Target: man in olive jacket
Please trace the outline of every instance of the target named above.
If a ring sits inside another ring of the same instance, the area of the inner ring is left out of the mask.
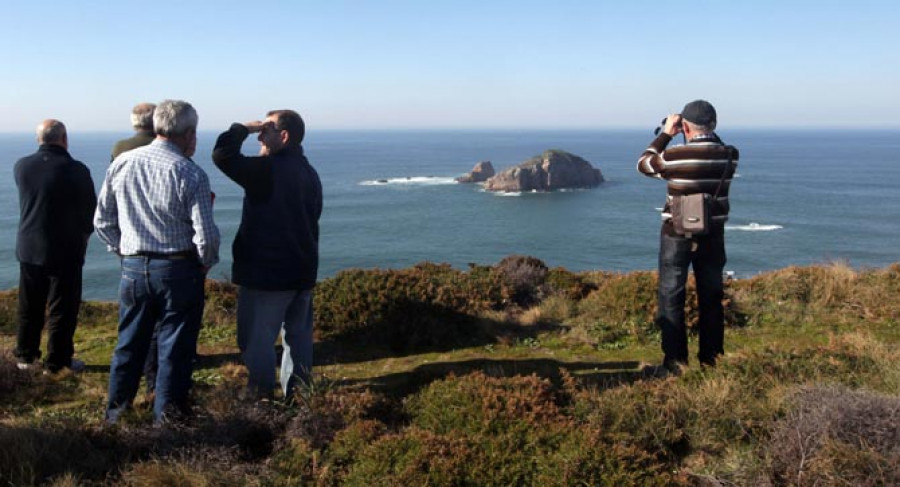
[[[40,344],[46,310],[48,334],[46,366],[51,373],[67,367],[77,372],[84,368],[84,363],[74,358],[73,340],[81,301],[82,285],[82,270],[89,236],[93,231],[92,218],[97,199],[89,168],[69,155],[66,126],[58,120],[47,119],[37,127],[38,152],[16,161],[14,172],[20,203],[20,218],[17,235],[16,253],[20,266],[17,343],[15,352],[20,370],[31,368],[41,355]]]
[[[312,365],[313,305],[312,291],[316,283],[318,264],[319,217],[322,211],[322,187],[317,173],[305,157],[301,145],[305,132],[304,121],[295,111],[277,110],[268,112],[266,120],[233,125],[218,137],[213,153],[213,162],[230,178],[244,189],[242,220],[233,245],[233,281],[240,286],[238,305],[238,344],[249,373],[248,390],[260,397],[270,397],[275,386],[275,340],[282,333],[283,352],[281,364],[280,386],[286,400],[290,400],[297,382],[309,382]],[[250,133],[258,133],[261,150],[258,156],[245,156],[240,153],[241,145]]]
[[[131,114],[131,120],[135,133],[132,137],[120,140],[115,143],[111,152],[111,161],[124,152],[150,144],[156,137],[153,126],[153,116],[155,111],[156,105],[152,103],[145,103],[135,104]]]

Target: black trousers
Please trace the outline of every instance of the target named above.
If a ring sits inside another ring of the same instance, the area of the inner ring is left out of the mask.
[[[49,369],[56,370],[70,365],[74,352],[73,339],[81,302],[82,286],[82,264],[59,267],[51,267],[20,263],[20,277],[18,301],[18,328],[15,355],[21,361],[29,363],[41,358],[40,341],[46,318],[48,333],[46,364]]]
[[[722,303],[724,286],[722,273],[727,260],[723,229],[716,229],[707,236],[697,237],[697,250],[692,250],[692,240],[684,237],[670,235],[664,224],[660,237],[658,305],[656,323],[662,333],[662,346],[666,362],[688,363],[688,348],[684,309],[686,298],[686,283],[689,267],[693,268],[698,296],[699,316],[698,326],[699,344],[698,359],[702,364],[714,365],[718,356],[724,354],[724,312]]]

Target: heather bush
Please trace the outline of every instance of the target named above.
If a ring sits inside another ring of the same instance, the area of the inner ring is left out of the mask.
[[[37,485],[69,472],[77,472],[80,477],[97,480],[102,479],[109,472],[115,469],[122,457],[113,438],[101,432],[83,428],[82,425],[65,422],[41,422],[25,425],[9,425],[0,423],[0,485]]]
[[[436,381],[407,401],[406,408],[413,424],[425,430],[443,434],[455,432],[482,433],[498,433],[517,423],[521,423],[526,427],[538,425],[560,416],[560,409],[556,402],[562,400],[556,394],[550,381],[534,376],[505,378],[489,377],[480,371],[459,378],[452,376],[446,380]]]
[[[656,307],[656,274],[652,272],[635,272],[626,275],[608,274],[599,279],[595,276],[597,288],[578,304],[577,314],[573,322],[587,331],[597,343],[613,343],[630,337],[640,339],[655,334],[654,315]]]
[[[472,466],[478,461],[476,454],[465,439],[450,437],[416,429],[411,429],[401,433],[382,436],[370,445],[357,453],[356,457],[340,485],[365,487],[374,486],[420,485],[439,486],[464,485],[476,485]],[[492,484],[489,479],[483,477],[479,479],[485,485]],[[508,482],[504,485],[516,485]]]
[[[382,418],[389,418],[391,407],[383,396],[377,395],[368,390],[356,391],[336,389],[327,391],[320,395],[305,399],[285,429],[285,437],[289,439],[302,439],[312,448],[321,449],[328,445],[337,433],[352,422],[369,418],[377,411]]]
[[[31,384],[33,380],[33,374],[28,371],[19,370],[17,366],[17,360],[13,355],[12,351],[4,348],[0,350],[0,404],[4,403],[7,397],[20,388],[25,387]]]
[[[792,405],[787,414],[773,425],[770,439],[762,445],[761,454],[770,459],[766,479],[775,485],[843,485],[868,486],[900,484],[900,398],[840,387],[802,387],[789,400]]]
[[[397,434],[385,435],[359,453],[356,460],[349,470],[343,485],[358,486],[430,485],[435,486],[483,485],[530,485],[553,486],[591,485],[602,486],[669,486],[688,485],[684,476],[671,473],[650,456],[634,448],[603,442],[595,432],[574,429],[569,425],[550,423],[535,428],[506,431],[493,435],[483,434],[444,435],[414,427]]]
[[[0,291],[0,330],[4,333],[14,333],[16,329],[17,303],[18,301],[18,291],[14,289],[12,290]]]
[[[346,476],[346,485],[362,485],[370,481],[377,485],[625,485],[686,485],[684,477],[672,474],[668,466],[636,447],[610,441],[601,431],[576,424],[566,408],[573,385],[558,390],[547,380],[535,376],[498,378],[478,372],[462,377],[451,377],[433,383],[406,401],[406,409],[410,419],[410,426],[396,433],[383,435],[357,455]]]
[[[685,474],[675,472],[667,465],[654,456],[632,445],[611,440],[603,431],[584,426],[573,429],[567,429],[564,436],[554,449],[545,452],[537,458],[537,473],[531,485],[566,487],[576,485],[612,487],[648,486],[671,487],[692,485]]]
[[[552,324],[560,324],[566,322],[576,314],[577,308],[577,303],[564,296],[558,295],[552,295],[543,300],[540,305],[523,314],[520,320],[522,324],[529,325],[545,323]]]
[[[195,487],[207,487],[212,486],[229,487],[268,485],[264,482],[268,472],[258,467],[238,462],[235,457],[228,448],[184,448],[165,457],[156,457],[129,464],[122,471],[114,484],[138,487],[172,486]]]
[[[549,270],[546,277],[546,284],[549,289],[549,294],[562,296],[570,300],[580,300],[584,298],[599,287],[595,283],[589,282],[584,275],[571,272],[564,268],[558,267]]]
[[[494,267],[494,271],[500,276],[503,284],[507,289],[510,297],[515,304],[525,307],[530,306],[540,301],[546,294],[545,284],[549,271],[546,265],[539,259],[532,257],[520,255],[512,255],[504,258]]]

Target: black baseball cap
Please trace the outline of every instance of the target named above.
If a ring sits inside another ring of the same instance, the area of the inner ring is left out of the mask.
[[[716,110],[710,103],[704,100],[696,100],[686,104],[681,113],[681,117],[685,120],[697,125],[706,126],[715,123],[717,119]]]

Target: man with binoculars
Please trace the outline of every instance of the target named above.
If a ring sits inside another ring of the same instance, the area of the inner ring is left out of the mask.
[[[699,305],[699,319],[696,325],[699,336],[698,360],[702,366],[715,366],[717,356],[724,354],[723,268],[726,262],[724,227],[729,211],[728,193],[738,158],[738,152],[734,147],[724,144],[716,134],[717,115],[713,106],[705,100],[696,100],[687,104],[681,113],[669,115],[665,120],[661,131],[639,158],[637,168],[643,175],[667,180],[667,199],[662,214],[663,223],[660,231],[658,309],[655,321],[662,333],[663,366],[669,372],[676,373],[689,362],[684,310],[688,267],[693,266]],[[709,223],[702,231],[685,234],[673,220],[680,218],[678,206],[683,196],[706,193],[703,199]],[[685,144],[666,148],[677,133],[684,133]]]

